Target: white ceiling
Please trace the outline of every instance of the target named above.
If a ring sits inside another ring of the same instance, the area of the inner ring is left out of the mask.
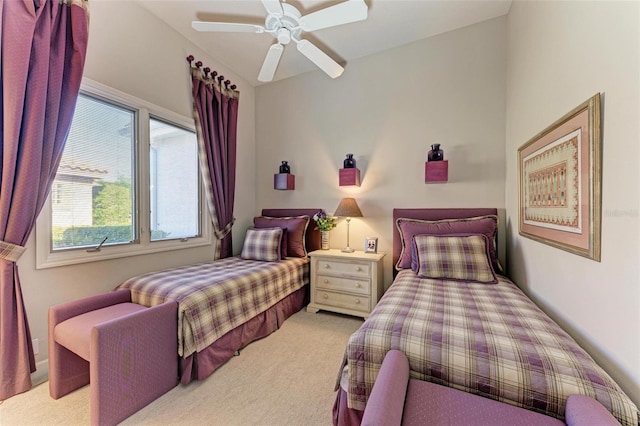
[[[435,35],[507,14],[512,0],[365,0],[368,6],[368,18],[363,21],[303,34],[302,38],[309,39],[348,70],[349,61]],[[145,8],[218,61],[229,68],[255,86],[263,84],[256,79],[269,46],[275,41],[270,34],[197,32],[190,27],[193,20],[246,23],[264,25],[266,11],[260,0],[213,0],[205,1],[183,0],[136,0]],[[310,71],[318,71],[317,67],[289,44],[285,49],[273,81],[279,80]],[[341,2],[334,0],[286,0],[304,15]]]

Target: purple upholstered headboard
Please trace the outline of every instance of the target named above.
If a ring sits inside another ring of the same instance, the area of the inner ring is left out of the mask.
[[[393,250],[392,267],[395,277],[396,271],[395,266],[400,256],[402,248],[402,243],[400,235],[396,225],[396,219],[401,218],[417,219],[428,220],[457,219],[488,215],[498,215],[497,208],[409,208],[405,209],[401,208],[397,208],[393,210]]]
[[[308,252],[320,249],[321,247],[321,238],[319,230],[316,228],[315,223],[312,218],[317,213],[322,210],[318,208],[314,209],[297,209],[275,208],[270,209],[262,209],[262,216],[280,217],[307,215],[311,218],[306,233],[306,248]]]

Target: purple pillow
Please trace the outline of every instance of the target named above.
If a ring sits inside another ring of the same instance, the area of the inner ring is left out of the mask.
[[[412,240],[415,235],[424,235],[481,234],[486,235],[489,241],[489,253],[491,262],[494,270],[500,273],[502,269],[497,258],[496,249],[496,242],[498,216],[494,215],[488,215],[470,218],[438,220],[434,221],[403,218],[398,218],[395,222],[401,238],[402,248],[399,259],[395,266],[397,270],[406,269],[411,268],[411,248]]]
[[[260,216],[254,218],[254,224],[255,228],[268,228],[279,227],[287,230],[287,256],[294,257],[306,257],[305,233],[309,222],[309,216],[307,215],[292,217],[272,217]]]
[[[491,264],[489,256],[489,240],[484,234],[474,234],[472,235],[414,235],[412,243],[412,259],[411,266],[413,271],[421,278],[428,278],[489,284],[494,284],[498,282]]]
[[[288,255],[287,247],[288,241],[288,230],[285,228],[281,228],[283,232],[282,231],[281,248],[281,259],[285,259]]]

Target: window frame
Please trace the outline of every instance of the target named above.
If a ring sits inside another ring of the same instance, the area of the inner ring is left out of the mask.
[[[103,245],[99,251],[91,251],[92,248],[80,247],[53,251],[51,238],[52,224],[52,189],[36,222],[36,269],[42,269],[139,255],[163,252],[212,245],[211,223],[207,209],[203,182],[201,172],[199,178],[199,221],[200,235],[190,238],[181,238],[151,241],[150,210],[150,149],[149,118],[155,118],[195,133],[194,120],[125,93],[88,79],[83,79],[80,92],[136,111],[135,118],[136,138],[133,151],[133,164],[136,183],[134,190],[134,212],[136,232],[136,238],[130,243]]]
[[[148,171],[145,175],[147,181],[145,188],[149,189],[148,194],[146,199],[149,205],[148,214],[149,239],[151,243],[157,243],[163,241],[188,239],[193,237],[177,237],[152,240],[151,237],[152,229],[151,220],[152,216],[151,195],[151,154],[157,155],[158,150],[153,150],[151,146],[151,134],[146,140],[148,145],[145,153],[147,160]],[[198,200],[198,215],[201,219],[205,201],[204,185],[198,156],[199,150],[196,139],[196,152],[197,182],[199,195]],[[155,120],[183,130],[192,132],[196,134],[195,126],[192,119],[189,127],[182,124],[178,124],[175,120],[169,120],[152,112],[148,116],[148,122]],[[202,231],[202,223],[197,227]],[[208,216],[208,212],[205,214]]]

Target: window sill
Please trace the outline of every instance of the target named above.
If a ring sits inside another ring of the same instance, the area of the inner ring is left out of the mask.
[[[87,252],[87,248],[79,249],[72,249],[64,251],[55,252],[45,251],[38,249],[36,255],[36,269],[43,269],[78,264],[121,258],[126,257],[172,251],[206,246],[212,244],[211,237],[195,237],[184,241],[180,240],[162,241],[144,244],[134,243],[128,245],[108,246],[103,246],[99,251]]]

